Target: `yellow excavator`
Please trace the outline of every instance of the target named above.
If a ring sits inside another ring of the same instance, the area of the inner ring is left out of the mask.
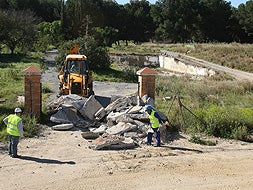
[[[79,54],[79,49],[78,45],[74,45],[69,51],[68,54],[65,59],[61,69],[59,73],[58,74],[58,79],[60,80],[59,89],[60,90],[59,95],[77,94],[78,95],[85,97],[89,97],[90,95],[94,95],[93,86],[92,72],[89,69],[87,61],[87,57],[83,54]]]

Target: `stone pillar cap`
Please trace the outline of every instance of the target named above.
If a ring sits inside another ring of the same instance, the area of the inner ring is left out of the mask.
[[[142,75],[150,76],[157,75],[157,72],[153,69],[146,67],[136,72],[137,75],[141,75],[144,76]]]
[[[23,74],[26,75],[41,75],[42,71],[34,66],[31,66],[27,68],[22,71]]]

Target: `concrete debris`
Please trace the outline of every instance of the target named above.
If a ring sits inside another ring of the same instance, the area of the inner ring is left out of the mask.
[[[129,114],[133,114],[138,113],[143,109],[143,106],[140,106],[139,105],[132,107],[128,112]]]
[[[129,123],[134,123],[134,120],[128,116],[126,115],[122,115],[120,116],[116,119],[116,123],[122,122]]]
[[[84,103],[86,102],[87,98],[82,97],[74,94],[69,94],[71,95],[64,95],[60,97],[55,101],[50,103],[49,106],[51,109],[55,109],[59,107],[62,104],[66,104],[71,105],[76,109],[78,110],[82,108]]]
[[[106,118],[108,122],[109,120],[109,123],[117,122],[115,121],[121,116],[125,115],[127,112],[127,111],[123,112],[110,112]]]
[[[84,120],[80,117],[77,115],[77,110],[73,107],[70,105],[64,105],[64,104],[59,107],[57,112],[50,117],[50,120],[53,122],[58,123],[69,124],[67,123],[79,124],[84,122]]]
[[[107,114],[113,111],[118,111],[118,112],[124,109],[125,107],[126,109],[126,106],[131,104],[131,100],[127,97],[122,97],[124,98],[119,98],[117,99],[106,107],[105,110]]]
[[[90,96],[86,102],[85,102],[83,106],[79,111],[82,115],[83,117],[87,118],[92,121],[95,119],[95,115],[102,107],[102,105],[96,100],[94,96]]]
[[[60,124],[52,126],[52,129],[55,130],[63,131],[64,130],[68,130],[74,127],[74,125],[72,124]]]
[[[94,96],[90,96],[89,98],[85,98],[75,95],[61,96],[57,101],[52,104],[55,109],[50,112],[54,114],[50,116],[50,120],[56,123],[62,123],[54,130],[60,130],[61,126],[63,130],[64,125],[71,125],[76,127],[85,128],[85,132],[81,134],[84,139],[91,140],[89,147],[95,150],[106,149],[123,149],[134,148],[138,145],[145,144],[147,132],[149,128],[148,123],[149,119],[147,114],[144,110],[144,106],[148,101],[159,114],[164,121],[168,120],[165,115],[155,108],[154,102],[155,101],[146,96],[141,98],[134,96],[128,97],[116,96],[112,96],[110,103],[103,107],[103,102],[101,102],[102,98],[98,99]],[[166,132],[166,128],[160,129]],[[143,105],[137,103],[141,101]]]
[[[89,131],[81,133],[82,137],[86,139],[93,139],[91,140],[96,139],[99,137],[99,134]]]
[[[137,130],[137,126],[130,123],[119,122],[117,125],[113,126],[106,130],[106,134],[107,133],[111,135],[124,134],[126,132],[134,130]]]
[[[103,124],[98,128],[93,128],[91,131],[98,134],[104,134],[108,128],[109,127],[105,124]]]
[[[99,121],[103,119],[106,115],[106,112],[104,108],[102,106],[95,114],[95,119]]]
[[[136,147],[136,146],[133,139],[131,138],[125,138],[124,140],[116,144],[114,144],[110,145],[109,149],[113,150],[124,149],[132,149]]]
[[[125,140],[125,138],[117,135],[111,135],[105,134],[101,136],[100,136],[96,139],[94,140],[90,146],[90,148],[97,150],[105,148],[109,148],[112,144],[113,145],[117,144]]]

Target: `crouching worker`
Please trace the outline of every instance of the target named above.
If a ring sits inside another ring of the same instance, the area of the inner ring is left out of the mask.
[[[15,114],[11,114],[7,117],[3,119],[4,122],[7,126],[7,132],[9,139],[9,155],[13,158],[20,158],[21,156],[17,154],[17,147],[19,142],[19,138],[24,136],[23,133],[23,129],[21,116],[22,110],[19,108],[15,108],[14,113],[15,111]]]
[[[153,134],[156,133],[156,142],[155,146],[161,146],[160,133],[159,128],[161,124],[162,126],[162,121],[159,115],[152,107],[153,106],[147,105],[145,106],[145,110],[148,114],[149,120],[149,124],[152,130],[149,132],[148,133],[147,140],[147,144],[150,145],[151,145]]]

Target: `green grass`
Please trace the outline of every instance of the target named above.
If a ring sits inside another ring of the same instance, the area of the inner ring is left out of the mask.
[[[169,119],[173,125],[178,127],[179,129],[188,133],[202,133],[218,137],[239,139],[238,140],[252,141],[251,136],[253,129],[253,107],[252,109],[253,101],[253,84],[245,82],[219,80],[215,81],[212,79],[196,80],[192,80],[188,77],[177,77],[158,77],[156,85],[156,104],[159,109],[169,117]],[[185,108],[179,106],[177,99],[174,101],[170,100],[168,101],[164,101],[163,97],[172,97],[177,94],[179,96],[182,104],[197,116],[197,118]]]
[[[8,115],[14,112],[14,107],[19,107],[24,108],[24,103],[17,103],[17,96],[24,96],[24,77],[21,71],[33,65],[38,68],[41,68],[42,59],[41,58],[41,54],[35,53],[29,53],[28,55],[22,54],[11,55],[7,54],[0,54],[0,87],[1,85],[0,92],[0,99],[2,103],[0,103],[0,140],[6,140],[6,127],[2,120]],[[35,118],[28,116],[24,116],[23,120],[25,124],[24,127],[26,137],[30,137],[37,133],[34,129],[35,123]]]
[[[185,54],[187,51],[187,55],[202,59],[208,61],[221,65],[245,71],[253,72],[253,44],[242,44],[236,43],[224,44],[218,43],[220,44],[196,44],[166,44],[148,43],[144,43],[140,45],[136,45],[130,42],[128,46],[127,46],[122,42],[120,46],[114,45],[108,50],[112,53],[116,53],[121,54],[121,53],[148,54],[152,54],[156,55],[162,53],[161,50],[172,51],[181,53]]]
[[[118,65],[112,64],[110,68],[106,70],[98,70],[93,73],[93,80],[99,81],[116,82],[126,82],[130,83],[137,82],[137,76],[135,75],[135,71],[129,70],[121,70],[116,66]]]

